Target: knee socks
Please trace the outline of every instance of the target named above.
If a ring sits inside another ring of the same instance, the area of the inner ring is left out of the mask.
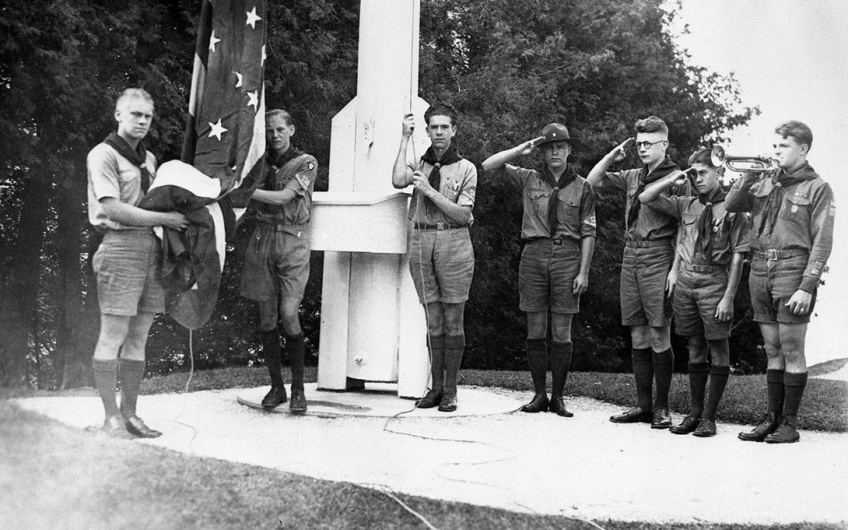
[[[291,390],[304,390],[304,383],[305,345],[304,335],[302,332],[296,335],[287,335],[286,340],[286,351],[288,355],[292,377]]]
[[[547,396],[546,389],[547,353],[547,348],[546,339],[526,339],[526,352],[529,369],[533,382],[535,394]]]
[[[708,362],[700,362],[696,363],[690,362],[688,366],[690,389],[690,408],[689,415],[696,419],[701,419],[704,409],[704,404],[706,392],[706,387],[710,371]]]
[[[783,413],[784,405],[784,370],[776,370],[768,369],[766,375],[768,393],[768,411],[774,413],[775,417],[779,417]]]
[[[446,335],[444,339],[445,365],[445,379],[444,390],[446,394],[456,395],[457,389],[457,380],[465,345],[465,334],[459,334],[457,335]]]
[[[445,356],[445,335],[430,335],[428,344],[431,364],[431,374],[432,380],[431,389],[438,392],[442,392],[444,388]]]
[[[103,360],[93,359],[92,362],[93,373],[97,389],[103,403],[106,417],[116,416],[120,414],[116,399],[117,372],[118,364],[117,359]]]
[[[715,421],[716,412],[729,378],[730,370],[730,366],[719,366],[713,365],[710,373],[709,396],[706,406],[703,413],[703,418],[708,420]]]
[[[647,411],[652,409],[652,384],[654,368],[653,365],[652,353],[650,349],[642,349],[632,348],[632,360],[633,370],[637,395],[637,406]]]
[[[784,376],[784,387],[785,399],[783,409],[783,414],[792,426],[797,428],[797,417],[808,376],[807,372],[797,373],[786,372]]]
[[[121,383],[121,401],[120,410],[124,417],[135,416],[138,396],[145,369],[145,361],[121,359],[119,366]]]
[[[560,342],[552,341],[551,346],[550,358],[552,377],[552,397],[557,397],[562,396],[572,360],[573,342]]]
[[[265,362],[268,368],[272,385],[277,386],[283,386],[283,381],[281,371],[281,350],[279,329],[275,327],[274,329],[267,331],[260,331],[260,335],[262,343]]]
[[[654,374],[656,382],[656,397],[654,403],[655,408],[668,409],[668,401],[673,372],[673,352],[670,348],[662,352],[653,352],[653,362]]]

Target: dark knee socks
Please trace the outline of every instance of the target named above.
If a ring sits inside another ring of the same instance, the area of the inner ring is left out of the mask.
[[[690,408],[689,415],[697,419],[701,418],[704,410],[704,406],[706,391],[706,387],[710,372],[709,364],[705,362],[696,362],[698,363],[689,362],[688,366],[690,389]]]
[[[138,396],[145,369],[145,361],[132,360],[122,359],[119,364],[121,385],[121,401],[120,410],[124,417],[135,416]]]
[[[260,331],[260,335],[262,343],[264,359],[269,372],[272,385],[277,386],[283,386],[283,381],[281,371],[281,349],[279,328],[275,328],[268,331]]]
[[[303,391],[304,387],[304,383],[305,345],[304,335],[302,332],[296,335],[287,335],[286,340],[286,350],[289,360],[292,377],[291,389],[294,390],[298,389]]]
[[[539,395],[546,395],[547,348],[546,339],[526,339],[526,352],[529,369],[533,382],[534,388],[534,392]]]
[[[783,413],[784,405],[784,370],[778,370],[768,369],[766,375],[768,395],[768,411],[774,413],[775,417],[779,417]]]
[[[444,376],[445,366],[445,335],[431,335],[429,338],[429,351],[431,363],[431,371],[432,383],[431,388],[439,393],[443,391],[445,384]]]
[[[569,371],[572,358],[573,346],[572,342],[560,342],[552,341],[551,346],[550,360],[552,376],[552,397],[562,396]]]
[[[118,362],[116,359],[110,360],[103,360],[93,359],[92,362],[93,373],[97,389],[103,403],[106,417],[116,416],[120,414],[116,399],[117,372]]]
[[[654,404],[655,408],[669,409],[668,401],[673,372],[673,352],[670,348],[662,352],[652,352],[654,375],[656,382],[656,396]]]
[[[730,370],[730,366],[719,366],[713,365],[709,377],[710,382],[709,387],[709,397],[702,417],[711,421],[715,421],[716,412],[729,378]]]
[[[457,389],[457,380],[465,345],[465,334],[459,334],[457,335],[446,335],[444,339],[445,379],[444,390],[446,394],[456,395]]]
[[[797,417],[808,376],[807,372],[797,373],[786,372],[784,376],[784,387],[785,399],[783,407],[783,414],[793,427],[797,427]]]
[[[651,349],[644,349],[632,348],[632,361],[637,397],[637,406],[645,410],[652,410],[652,383],[654,371],[652,353]]]

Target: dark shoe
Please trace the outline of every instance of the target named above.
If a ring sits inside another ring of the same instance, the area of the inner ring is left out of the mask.
[[[535,413],[547,411],[549,404],[548,398],[546,394],[535,394],[531,401],[527,405],[522,406],[521,411],[531,413]]]
[[[700,423],[693,433],[693,436],[700,437],[710,437],[716,435],[717,431],[716,425],[714,421],[707,419],[701,419]]]
[[[457,410],[458,402],[456,394],[446,392],[444,393],[439,406],[438,410],[442,412],[453,412]]]
[[[438,391],[434,389],[430,389],[425,396],[416,403],[416,408],[432,408],[440,405],[442,398],[442,391]]]
[[[700,420],[692,416],[687,415],[682,421],[679,425],[674,426],[670,427],[670,432],[674,434],[684,435],[689,434],[696,430]]]
[[[777,429],[772,433],[767,435],[764,440],[767,443],[794,443],[800,441],[800,435],[797,431],[796,428],[787,418],[783,417]]]
[[[616,415],[610,417],[610,421],[614,423],[652,423],[652,411],[643,409],[640,407],[634,407],[620,414]]]
[[[672,424],[672,420],[668,409],[659,408],[654,410],[652,419],[651,424],[651,429],[661,429],[670,428]]]
[[[271,389],[263,399],[261,405],[264,408],[275,408],[283,403],[287,402],[287,397],[285,387],[281,385],[272,385]]]
[[[307,402],[304,391],[303,389],[291,389],[291,398],[289,406],[291,413],[300,414],[304,414],[307,410]]]
[[[760,442],[764,441],[767,436],[775,432],[779,425],[778,418],[774,412],[768,412],[761,417],[761,418],[751,431],[739,433],[738,438],[744,441],[751,441]]]
[[[140,438],[156,438],[162,435],[161,432],[151,429],[137,416],[134,415],[126,418],[126,430],[133,435]]]
[[[105,433],[111,436],[123,437],[127,438],[127,429],[125,423],[125,421],[122,416],[115,415],[107,418],[100,430]]]
[[[560,416],[565,417],[573,417],[573,413],[567,410],[562,396],[551,397],[548,410],[555,413]]]

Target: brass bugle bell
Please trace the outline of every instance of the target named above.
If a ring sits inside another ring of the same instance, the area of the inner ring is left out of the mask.
[[[711,162],[716,167],[725,167],[731,171],[745,173],[761,173],[777,169],[776,160],[760,156],[740,156],[730,155],[726,153],[724,148],[720,146],[713,146],[711,153]]]

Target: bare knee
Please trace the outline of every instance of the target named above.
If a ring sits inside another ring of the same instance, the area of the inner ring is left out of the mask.
[[[662,352],[671,348],[670,337],[670,327],[665,326],[663,327],[650,327],[650,342],[652,350],[658,352]]]
[[[639,326],[632,326],[630,329],[631,341],[633,349],[647,349],[651,347],[651,339],[650,328],[644,324]]]
[[[552,313],[551,320],[551,329],[553,341],[561,343],[571,342],[571,332],[572,314]]]
[[[729,366],[729,343],[727,338],[722,339],[709,340],[709,349],[712,362],[714,366]]]
[[[460,335],[464,333],[464,303],[460,303],[456,304],[443,304],[444,314],[444,330],[446,335]]]
[[[537,312],[527,312],[527,339],[543,339],[546,337],[548,320],[547,319],[547,311],[541,311]]]
[[[131,317],[125,316],[101,314],[101,325],[97,343],[95,349],[94,358],[98,360],[109,360],[117,358],[119,350],[127,337]]]
[[[706,339],[701,334],[696,336],[691,336],[687,338],[687,342],[689,351],[689,361],[693,363],[706,363],[708,360],[708,347]]]

